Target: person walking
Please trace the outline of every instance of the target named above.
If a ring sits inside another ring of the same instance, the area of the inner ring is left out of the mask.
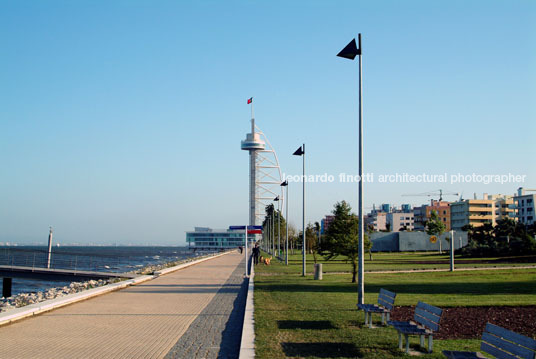
[[[253,253],[254,260],[254,264],[257,265],[259,261],[260,251],[260,249],[258,243],[256,243],[252,251]]]

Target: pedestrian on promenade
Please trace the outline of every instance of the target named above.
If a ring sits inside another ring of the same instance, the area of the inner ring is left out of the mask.
[[[260,249],[258,243],[256,243],[252,251],[253,253],[254,260],[254,264],[257,265],[259,261],[260,251]]]
[[[239,249],[241,255],[243,252],[243,247],[241,246],[238,247]]]

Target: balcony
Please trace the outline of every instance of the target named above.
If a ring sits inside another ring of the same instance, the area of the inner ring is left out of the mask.
[[[491,221],[493,218],[494,217],[490,214],[491,215],[480,215],[470,214],[469,216],[469,220],[487,220]]]
[[[480,206],[470,206],[469,208],[469,212],[489,212],[491,213],[493,209],[492,207]]]

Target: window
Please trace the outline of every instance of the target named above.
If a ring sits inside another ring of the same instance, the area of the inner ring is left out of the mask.
[[[443,210],[443,215],[446,215],[446,210]]]
[[[533,201],[532,199],[527,199],[527,204],[531,204]]]

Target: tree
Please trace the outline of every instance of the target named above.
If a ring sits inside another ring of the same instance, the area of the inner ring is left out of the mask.
[[[470,224],[465,224],[467,225],[462,226],[461,230],[467,232],[468,237],[469,241],[472,237],[474,230],[474,226]]]
[[[372,224],[368,226],[366,230],[368,236],[367,237],[369,239],[374,231],[374,226]],[[372,246],[372,243],[369,244],[371,244],[368,249],[369,256],[369,260],[372,261],[373,259],[371,250]]]
[[[280,240],[282,248],[286,247],[285,246],[286,226],[286,221],[280,210],[277,210],[273,204],[268,204],[265,208],[266,215],[263,221],[263,230],[268,233],[267,229],[270,225],[271,217],[273,214],[274,234],[274,239],[276,244],[275,247],[277,247],[278,240],[277,238],[278,232],[280,235]],[[280,225],[279,232],[277,226]],[[290,226],[289,228],[289,238],[290,236]]]
[[[306,238],[307,252],[313,254],[313,259],[315,264],[317,263],[318,243],[318,235],[316,229],[316,228],[313,224],[309,223],[306,228]]]
[[[314,239],[309,239],[309,236],[307,236],[308,243],[312,243],[313,244],[311,247],[312,252],[315,265],[317,262],[317,253],[319,252],[320,246],[321,227],[319,221],[315,221],[313,229],[314,233]]]
[[[487,223],[475,228],[461,228],[468,230],[469,240],[468,245],[461,250],[463,255],[474,257],[493,256],[522,255],[528,255],[536,253],[536,241],[532,235],[531,228],[521,223],[508,218],[498,220],[494,227],[491,223]]]
[[[446,230],[446,226],[438,215],[437,211],[433,210],[432,210],[429,221],[427,221],[426,226],[426,233],[429,235],[433,235],[438,237],[439,247],[439,252],[441,255],[441,238],[439,238]]]
[[[433,210],[432,210],[431,214],[430,219],[426,224],[426,232],[428,235],[432,235],[439,236],[445,232],[446,231],[446,227],[445,225],[438,215],[437,211]]]
[[[289,248],[290,246],[289,250],[291,254],[294,254],[294,248],[296,248],[296,246],[298,239],[298,232],[294,225],[290,224],[289,225]]]
[[[356,215],[352,213],[350,205],[344,201],[335,203],[333,212],[334,218],[328,228],[324,236],[320,247],[322,255],[328,260],[340,256],[345,256],[347,262],[350,262],[352,266],[352,283],[356,282],[359,249],[358,240],[358,219]],[[364,242],[365,251],[371,248],[372,245],[365,233]]]

